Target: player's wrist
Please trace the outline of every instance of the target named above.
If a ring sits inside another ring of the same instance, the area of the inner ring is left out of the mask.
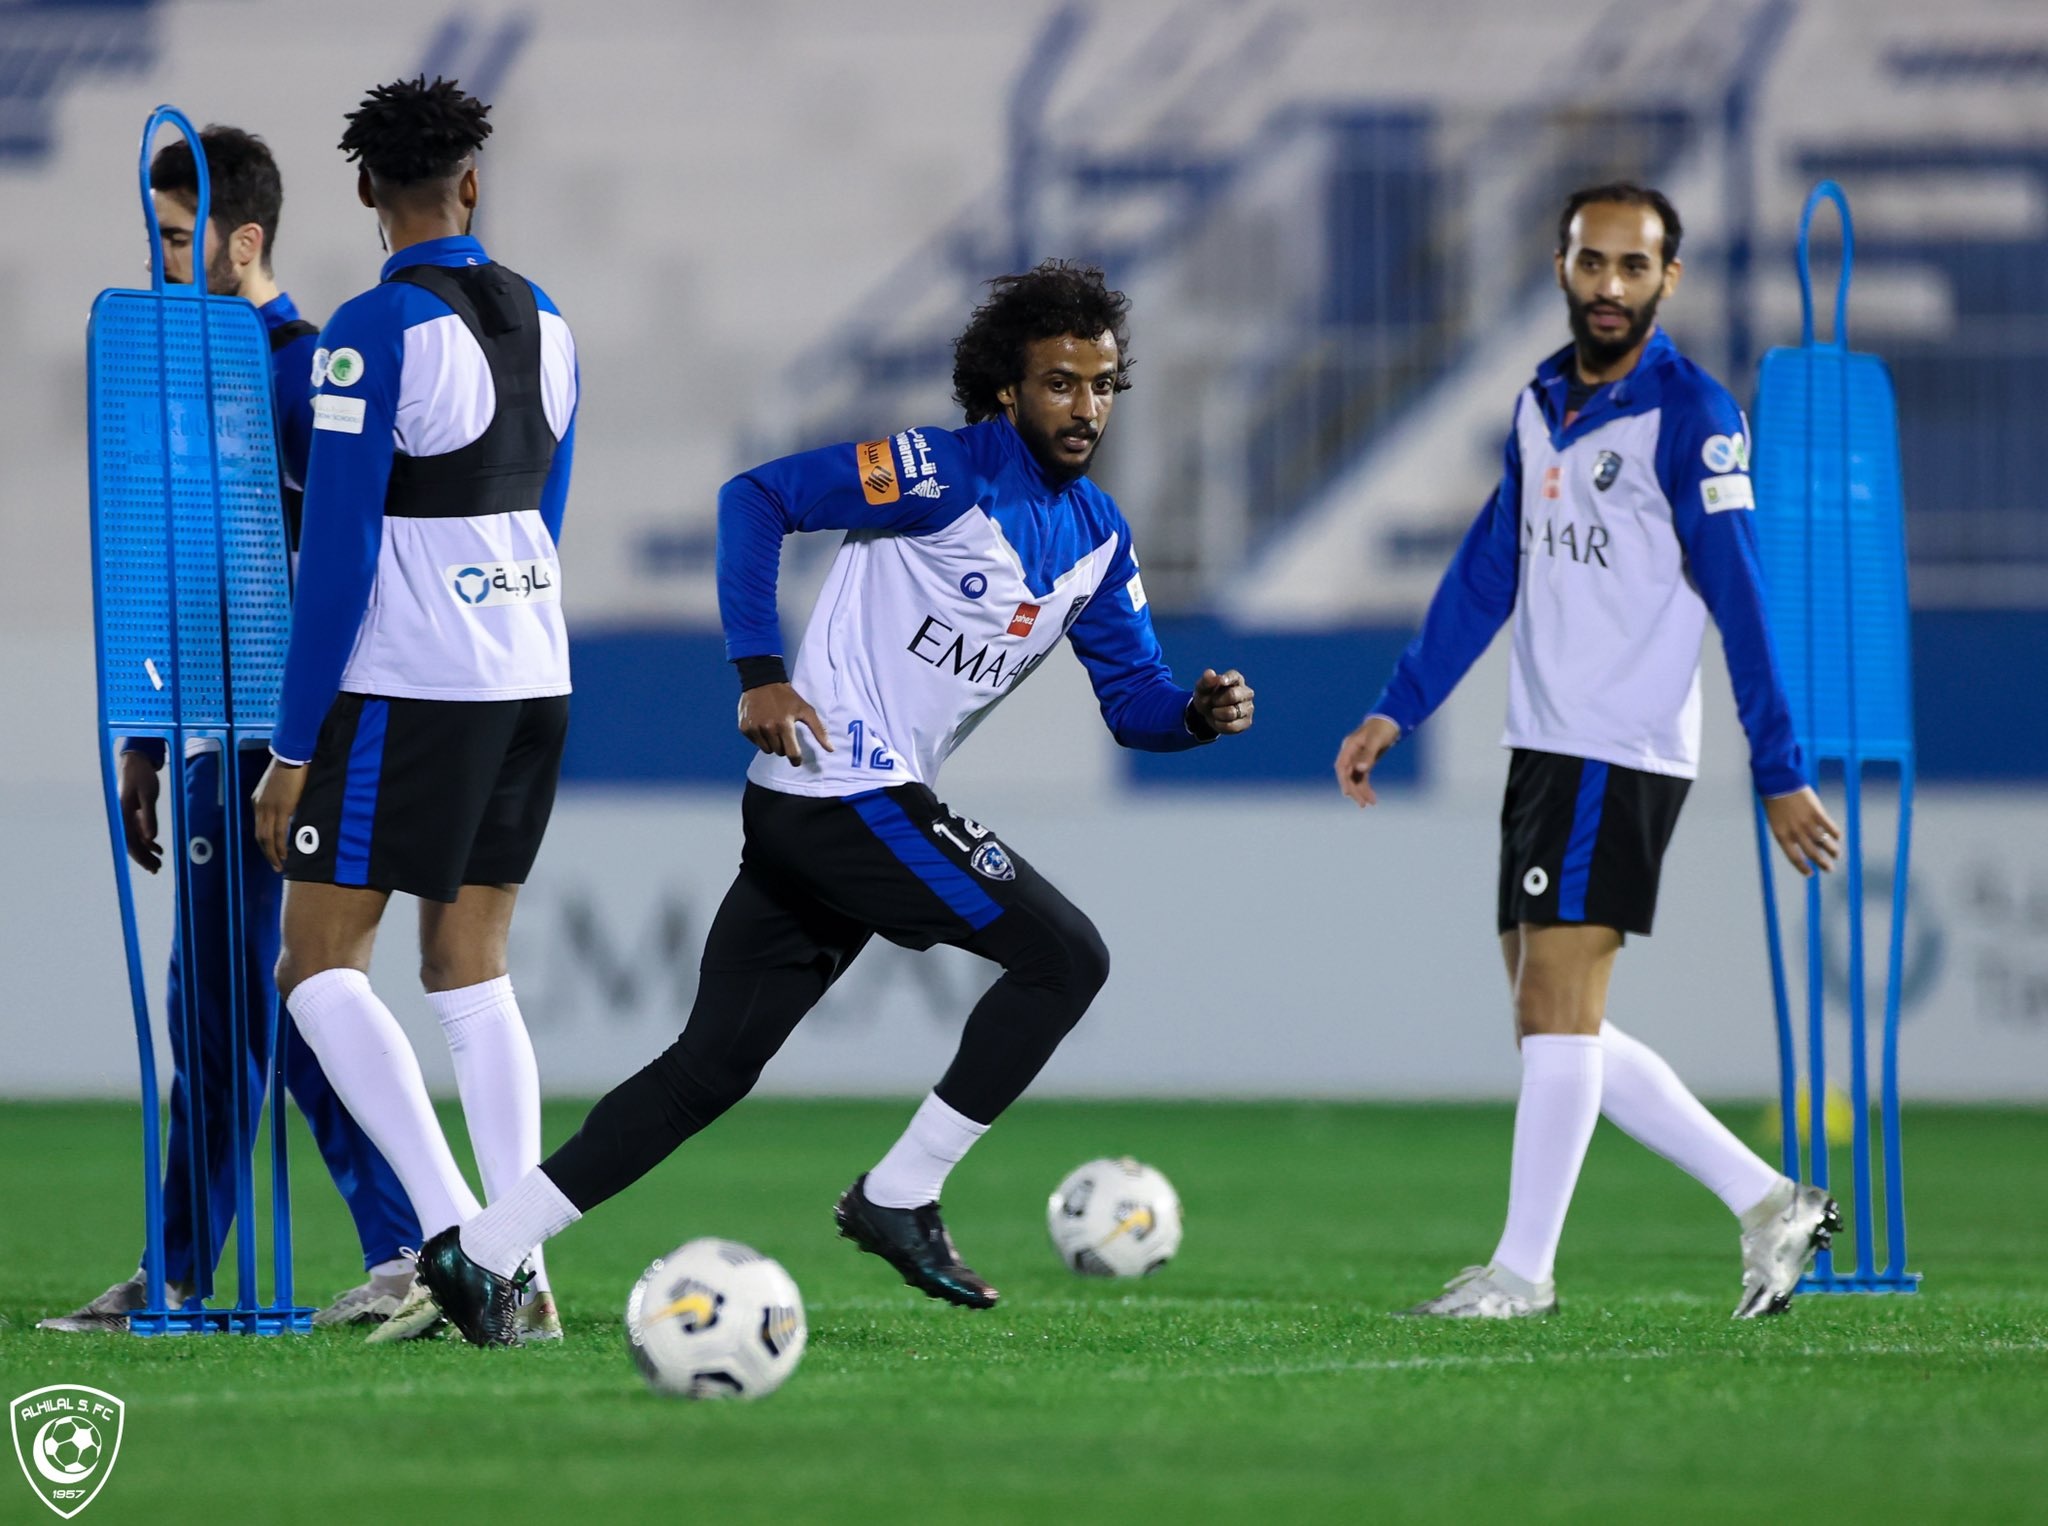
[[[743,692],[773,684],[790,682],[784,659],[779,653],[737,658],[734,662]]]

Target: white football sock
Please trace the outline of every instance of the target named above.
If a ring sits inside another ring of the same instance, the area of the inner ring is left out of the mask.
[[[450,1047],[458,1090],[487,1202],[495,1202],[538,1165],[542,1154],[539,1083],[534,1053],[508,975],[485,982],[452,990],[426,993]],[[536,1290],[549,1290],[544,1263],[537,1251],[531,1259]]]
[[[425,1235],[430,1236],[476,1214],[480,1207],[455,1162],[432,1107],[416,1057],[399,1023],[375,994],[363,972],[347,968],[326,970],[298,984],[287,1000],[287,1007],[346,1108],[389,1162],[408,1194]]]
[[[1521,1043],[1523,1077],[1516,1114],[1507,1223],[1492,1260],[1533,1284],[1549,1283],[1568,1207],[1600,1109],[1602,1089],[1602,1041],[1597,1035],[1529,1035]]]
[[[459,1238],[464,1253],[475,1263],[500,1276],[510,1278],[543,1241],[577,1221],[582,1215],[541,1168],[536,1167],[482,1212],[463,1224]]]
[[[921,1104],[902,1136],[870,1172],[862,1189],[868,1201],[880,1207],[913,1208],[938,1201],[948,1173],[990,1126],[967,1119],[932,1093]]]
[[[1721,1199],[1738,1217],[1762,1202],[1785,1179],[1718,1120],[1694,1097],[1664,1059],[1643,1043],[1606,1022],[1600,1030],[1605,1067],[1601,1106],[1608,1119],[1638,1142],[1676,1164]]]

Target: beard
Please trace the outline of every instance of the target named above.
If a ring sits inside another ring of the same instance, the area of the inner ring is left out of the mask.
[[[240,292],[240,284],[223,241],[206,265],[206,289],[210,294],[220,296],[233,296]]]
[[[1570,326],[1580,360],[1593,370],[1603,370],[1619,361],[1642,343],[1654,326],[1661,298],[1654,296],[1638,310],[1610,300],[1582,303],[1566,289]],[[1590,315],[1594,308],[1627,314],[1629,324],[1621,336],[1612,339],[1600,337],[1591,327]]]
[[[1087,476],[1099,450],[1100,428],[1089,433],[1087,437],[1097,443],[1086,456],[1077,461],[1060,450],[1058,442],[1073,431],[1064,429],[1047,433],[1019,422],[1019,433],[1048,483],[1056,488],[1062,488]]]

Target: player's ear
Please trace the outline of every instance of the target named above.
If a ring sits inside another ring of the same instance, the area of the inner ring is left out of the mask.
[[[1679,286],[1683,269],[1682,261],[1675,257],[1666,263],[1661,288],[1661,298],[1669,298]]]
[[[371,178],[367,168],[359,169],[357,188],[359,202],[365,207],[374,209],[377,205],[373,193]]]
[[[457,192],[459,203],[466,209],[473,211],[477,205],[479,188],[477,171],[473,163],[463,173],[458,181]]]
[[[238,268],[262,264],[264,255],[264,240],[261,226],[254,223],[246,223],[234,229],[229,239],[229,253],[231,262]]]

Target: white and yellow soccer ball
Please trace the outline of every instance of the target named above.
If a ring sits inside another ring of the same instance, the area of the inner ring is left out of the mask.
[[[748,1246],[722,1239],[700,1237],[655,1261],[635,1284],[626,1306],[625,1323],[632,1356],[651,1387],[661,1393],[696,1399],[759,1398],[781,1386],[797,1366],[807,1342],[807,1326],[798,1287],[780,1264]]]
[[[1048,1229],[1056,1251],[1070,1269],[1085,1276],[1134,1277],[1154,1274],[1172,1258],[1182,1242],[1183,1226],[1181,1203],[1175,1189],[1161,1172],[1130,1157],[1091,1160],[1071,1172],[1052,1194],[1048,1204]]]

